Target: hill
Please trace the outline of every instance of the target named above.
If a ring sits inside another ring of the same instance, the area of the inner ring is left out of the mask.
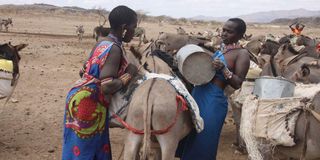
[[[304,9],[295,9],[293,10],[279,10],[263,12],[258,12],[250,14],[235,16],[238,17],[239,17],[243,19],[247,22],[267,23],[277,19],[284,19],[282,18],[288,19],[292,19],[300,17],[320,17],[320,11],[312,11]],[[191,19],[197,20],[212,21],[210,20],[221,21],[226,21],[226,20],[231,17],[213,17],[200,15],[201,16],[192,17]]]
[[[53,5],[48,4],[38,3],[39,4],[17,5],[8,4],[6,5],[0,5],[0,15],[4,15],[8,14],[13,15],[23,15],[38,16],[38,17],[42,16],[59,17],[63,17],[67,15],[76,18],[99,18],[99,12],[106,16],[110,12],[103,9],[86,9],[74,6],[65,6],[61,7]],[[143,21],[153,22],[158,23],[156,22],[165,21],[174,24],[181,25],[186,24],[189,19],[183,18],[176,19],[166,15],[156,16],[150,16],[138,10],[139,11],[136,11],[138,15],[138,18],[141,18],[145,20]],[[214,20],[209,22],[208,21],[204,22],[203,20],[191,20],[198,24],[203,22],[204,23],[210,23],[215,24]]]
[[[293,10],[283,10],[264,12],[259,12],[251,14],[238,16],[249,22],[254,22],[267,23],[273,21],[273,20],[283,18],[292,19],[300,17],[309,17],[320,16],[320,11],[312,11],[304,9],[297,9]]]
[[[320,25],[320,16],[318,17],[301,17],[292,19],[286,18],[274,19],[276,20],[271,21],[272,24],[287,25],[289,25],[295,22],[300,22],[306,25],[307,26],[309,26],[316,27]]]
[[[69,6],[61,7],[48,4],[38,3],[39,4],[23,5],[10,5],[12,4],[4,5],[0,5],[0,13],[5,14],[24,14],[37,16],[62,16],[67,14],[71,16],[73,15],[76,16],[82,15],[87,16],[95,16],[99,15],[96,13],[100,12],[104,14],[108,14],[109,12],[105,10],[97,9],[86,9],[78,7],[73,6]]]

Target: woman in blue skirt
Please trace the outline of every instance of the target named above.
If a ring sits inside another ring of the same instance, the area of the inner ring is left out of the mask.
[[[228,109],[227,97],[224,94],[224,88],[228,85],[236,89],[240,88],[242,83],[244,80],[249,68],[250,62],[248,51],[240,46],[238,42],[243,36],[246,30],[246,25],[244,21],[238,18],[229,19],[224,25],[221,36],[223,43],[221,49],[215,52],[213,56],[213,66],[217,72],[213,79],[209,83],[195,87],[192,92],[192,95],[199,106],[200,114],[204,121],[204,130],[200,133],[196,133],[194,129],[189,135],[180,142],[177,152],[177,156],[184,160],[215,160],[216,158],[220,135]]]

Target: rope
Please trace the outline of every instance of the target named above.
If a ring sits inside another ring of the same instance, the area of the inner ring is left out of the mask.
[[[313,108],[313,105],[310,103],[309,103],[304,106],[304,110],[305,110],[311,113],[315,119],[319,122],[320,122],[320,114],[316,112]]]
[[[182,96],[178,95],[176,96],[177,104],[177,108],[176,115],[172,123],[165,128],[160,130],[152,130],[151,133],[153,135],[159,135],[167,133],[174,125],[176,122],[180,113],[184,111],[188,110],[187,104],[185,100]],[[120,117],[116,114],[115,113],[111,116],[114,118],[120,123],[127,129],[134,133],[134,134],[138,134],[140,135],[144,134],[144,131],[142,130],[137,129],[133,127],[126,122]],[[179,109],[179,102],[181,103],[181,107]]]
[[[308,120],[308,116],[309,112],[304,112],[305,118],[305,126],[304,135],[304,139],[302,153],[300,159],[301,160],[305,160],[306,153],[307,147],[307,142],[308,134],[307,134],[309,129],[310,123],[309,118]]]

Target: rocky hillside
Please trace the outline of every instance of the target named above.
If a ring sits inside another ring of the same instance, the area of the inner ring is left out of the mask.
[[[263,12],[259,12],[251,14],[239,16],[240,17],[249,22],[253,22],[268,23],[276,19],[282,18],[291,19],[297,18],[300,17],[310,17],[319,16],[320,18],[320,11],[312,11],[304,9],[296,9],[294,10],[282,10]]]
[[[60,7],[48,4],[34,4],[30,5],[0,5],[0,13],[1,15],[10,14],[17,14],[15,15],[21,14],[25,14],[35,16],[62,16],[67,14],[69,16],[98,16],[98,12],[105,14],[105,15],[109,13],[108,11],[95,9],[86,9],[78,7]]]
[[[271,23],[276,24],[285,25],[289,25],[295,22],[300,22],[308,26],[316,27],[320,26],[320,16],[318,17],[303,17],[291,19],[285,18],[276,19],[272,21],[271,22]]]
[[[292,19],[300,17],[320,17],[320,11],[314,11],[303,9],[296,9],[292,10],[278,10],[263,12],[258,12],[250,14],[236,16],[242,18],[247,22],[267,23],[277,19]],[[191,19],[205,20],[206,21],[211,20],[220,21],[225,21],[231,17],[217,17],[205,16],[201,15],[201,16],[192,17]]]

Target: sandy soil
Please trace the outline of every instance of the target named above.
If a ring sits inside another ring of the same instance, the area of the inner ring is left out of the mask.
[[[94,19],[89,17],[68,17],[68,15],[62,16],[49,17],[22,15],[3,15],[12,17],[14,22],[14,27],[8,30],[15,32],[42,33],[65,35],[75,35],[75,25],[83,24],[85,29],[85,38],[80,44],[75,36],[61,36],[39,35],[8,33],[0,33],[0,44],[10,42],[15,45],[22,43],[26,43],[30,45],[19,53],[21,56],[20,67],[21,76],[13,97],[19,101],[14,104],[11,100],[6,106],[0,105],[0,160],[52,160],[61,159],[62,134],[65,97],[72,84],[78,79],[78,72],[83,62],[88,55],[95,42],[91,37],[94,26],[98,25],[98,19]],[[228,116],[227,121],[223,129],[218,155],[218,160],[242,160],[246,159],[246,155],[234,155],[234,150],[230,147],[234,140],[235,127],[230,120],[231,116]],[[248,33],[259,34],[272,33],[278,35],[285,33],[291,33],[286,26],[256,26],[250,25],[248,29]],[[166,24],[160,27],[156,24],[142,22],[141,26],[145,27],[147,32],[147,38],[156,38],[160,31],[170,32],[174,33],[177,26]],[[111,133],[112,151],[114,158],[119,156],[122,146],[126,130],[118,129],[111,129]],[[188,32],[192,31],[215,30],[217,26],[184,26]],[[305,33],[310,36],[320,32],[319,29],[314,29],[306,28]]]

